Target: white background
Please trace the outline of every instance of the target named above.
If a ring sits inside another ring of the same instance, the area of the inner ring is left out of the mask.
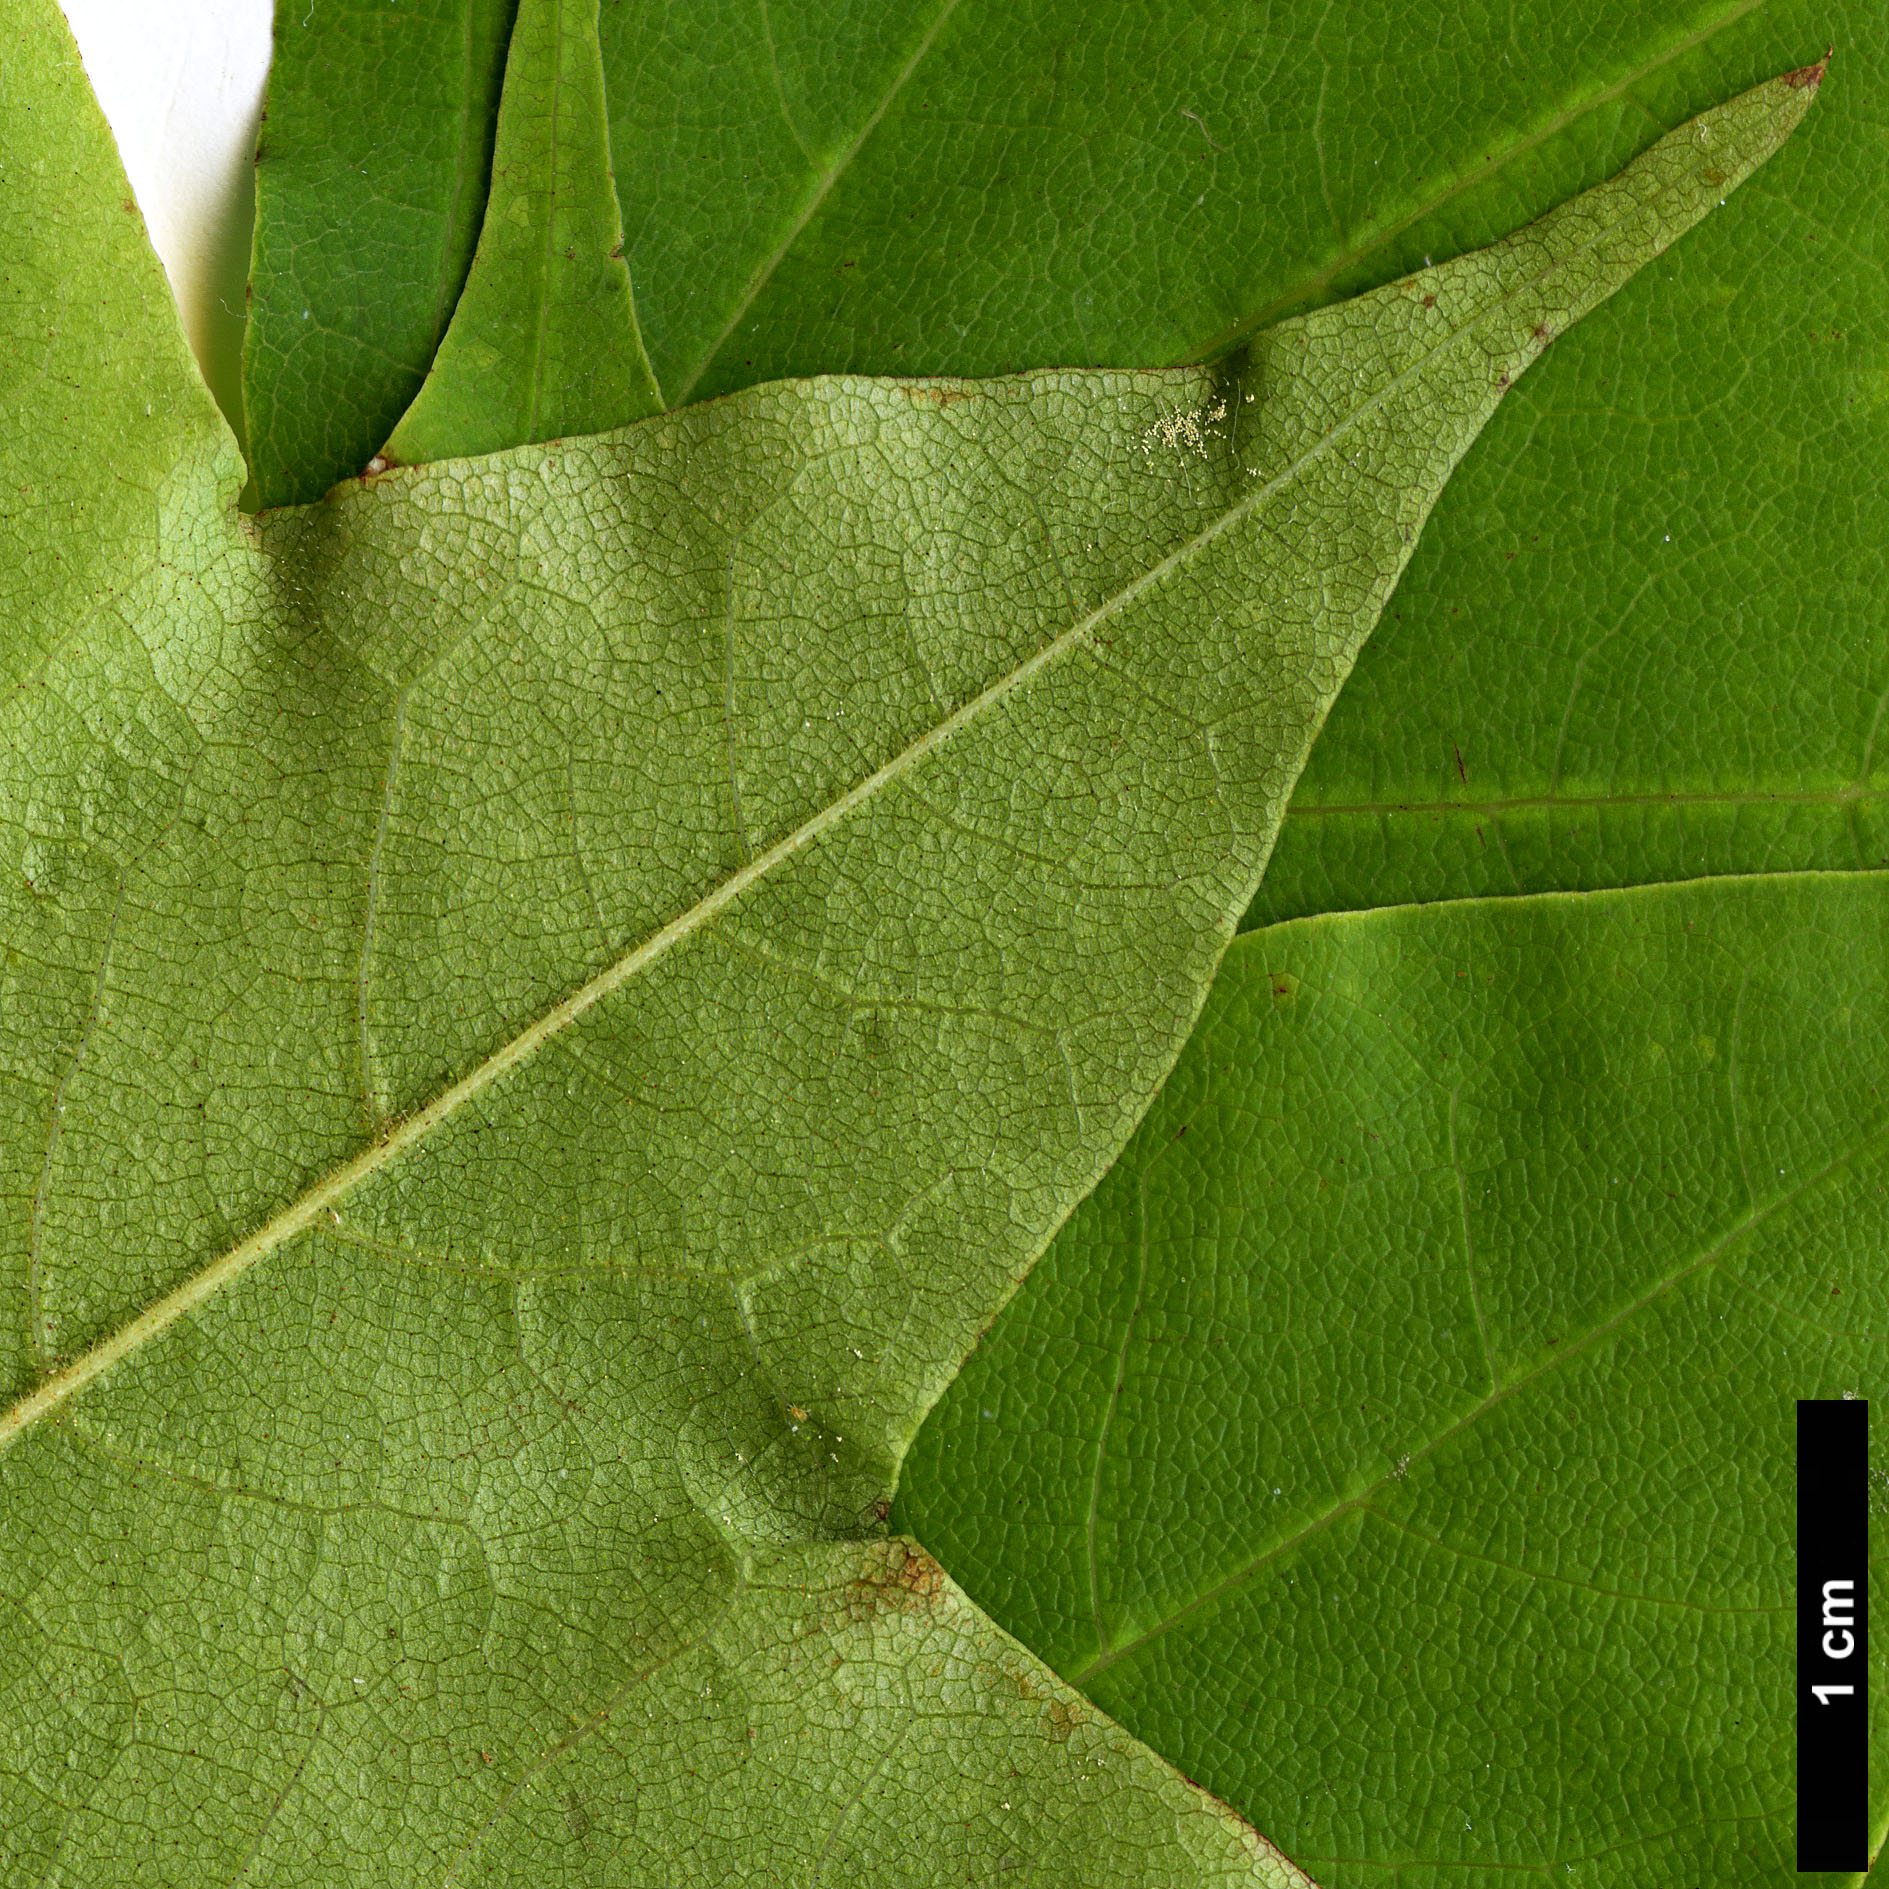
[[[191,343],[226,413],[234,411],[253,200],[253,154],[271,49],[273,0],[61,0],[91,82],[116,136],[125,169],[178,302]]]

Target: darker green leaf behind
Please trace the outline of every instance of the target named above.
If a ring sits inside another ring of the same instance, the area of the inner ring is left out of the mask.
[[[1666,9],[1595,0],[1518,15],[1495,0],[1448,7],[1319,0],[1171,0],[1094,11],[1063,0],[769,0],[752,8],[604,0],[601,24],[619,188],[652,359],[671,403],[779,376],[831,371],[991,374],[1043,366],[1195,359],[1306,300],[1356,290],[1489,240],[1614,171],[1688,110],[1655,121],[1616,102],[1638,80],[1748,10],[1749,0]],[[1792,63],[1789,55],[1693,103],[1695,111]]]
[[[1883,1395],[1889,1330],[1889,873],[1765,877],[1584,895],[1452,903],[1303,920],[1248,934],[1228,956],[1198,1031],[1136,1137],[963,1369],[914,1445],[893,1519],[933,1549],[982,1606],[1155,1748],[1262,1827],[1328,1889],[1406,1881],[1501,1889],[1524,1870],[1586,1889],[1672,1884],[1768,1889],[1791,1876],[1794,1748],[1784,1694],[1794,1655],[1792,1398]],[[1879,1841],[1889,1803],[1889,1741],[1878,1723],[1872,1824]]]
[[[1587,326],[1563,340],[1492,426],[1483,451],[1451,488],[1314,753],[1249,922],[1410,900],[1606,886],[1775,869],[1879,867],[1889,860],[1889,751],[1881,600],[1889,580],[1889,356],[1884,279],[1889,263],[1889,63],[1878,8],[1767,7],[1637,88],[1635,122],[1664,122],[1753,69],[1813,54],[1847,20],[1813,123],[1755,188]]]
[[[663,410],[640,337],[611,172],[594,0],[522,0],[509,47],[486,210],[474,263],[432,369],[379,456],[398,465],[483,454],[526,443],[608,431]]]
[[[275,55],[257,160],[257,219],[243,379],[249,454],[256,498],[264,506],[307,502],[367,465],[417,391],[450,320],[474,252],[484,206],[498,100],[515,0],[318,0],[278,0]]]

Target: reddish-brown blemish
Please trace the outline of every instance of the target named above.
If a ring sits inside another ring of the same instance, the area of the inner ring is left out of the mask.
[[[908,1615],[930,1613],[944,1593],[948,1578],[940,1565],[914,1543],[895,1539],[873,1545],[872,1557],[865,1572],[849,1586],[855,1613],[861,1615],[887,1609]]]
[[[1060,1741],[1066,1741],[1078,1726],[1087,1723],[1089,1718],[1080,1701],[1067,1696],[1051,1680],[1041,1679],[1028,1670],[1018,1670],[1011,1675],[1019,1696],[1025,1703],[1041,1706],[1050,1734]]]

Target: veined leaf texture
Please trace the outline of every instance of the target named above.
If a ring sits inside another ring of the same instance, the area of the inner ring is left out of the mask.
[[[23,1881],[842,1881],[1299,1882],[1294,1863],[1076,1691],[1059,1645],[1011,1640],[923,1549],[883,1528],[912,1434],[1056,1228],[1102,1176],[1168,1074],[1263,869],[1303,759],[1454,466],[1525,367],[1768,156],[1810,104],[1820,68],[1737,98],[1507,241],[1271,329],[1205,366],[894,381],[835,376],[758,386],[602,434],[654,395],[678,330],[653,312],[620,156],[624,20],[526,0],[513,35],[495,9],[440,7],[420,28],[463,53],[410,150],[427,321],[400,314],[407,409],[386,458],[426,460],[245,521],[242,464],[193,371],[58,19],[24,0],[12,18],[4,139],[10,507],[4,1022],[11,1412],[0,1420],[0,1563],[11,1607],[0,1680],[1,1857]],[[322,441],[329,390],[262,315],[251,331],[257,440]],[[796,227],[813,228],[863,144],[790,95],[780,102],[816,178]],[[278,95],[287,156],[319,169],[326,76]],[[272,252],[299,270],[295,199],[270,207],[267,130],[258,281]],[[389,404],[354,386],[332,402],[341,440]],[[721,343],[670,384],[672,401],[715,390]],[[953,28],[942,10],[896,49],[903,75]],[[742,321],[802,251],[742,287]]]

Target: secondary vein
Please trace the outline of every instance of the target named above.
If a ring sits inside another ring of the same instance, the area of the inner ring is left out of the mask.
[[[414,1113],[385,1126],[376,1142],[319,1181],[263,1225],[23,1397],[0,1418],[0,1453],[22,1433],[256,1264],[315,1225],[356,1187],[412,1148],[600,1003],[721,915],[755,883],[776,870],[1048,668],[1090,640],[1106,624],[1294,481],[1445,351],[1465,341],[1512,300],[1600,242],[1610,224],[1565,255],[1555,257],[1417,354],[1403,370],[1352,409],[1270,479],[1252,489],[1071,626],[912,743],[556,1005]]]

